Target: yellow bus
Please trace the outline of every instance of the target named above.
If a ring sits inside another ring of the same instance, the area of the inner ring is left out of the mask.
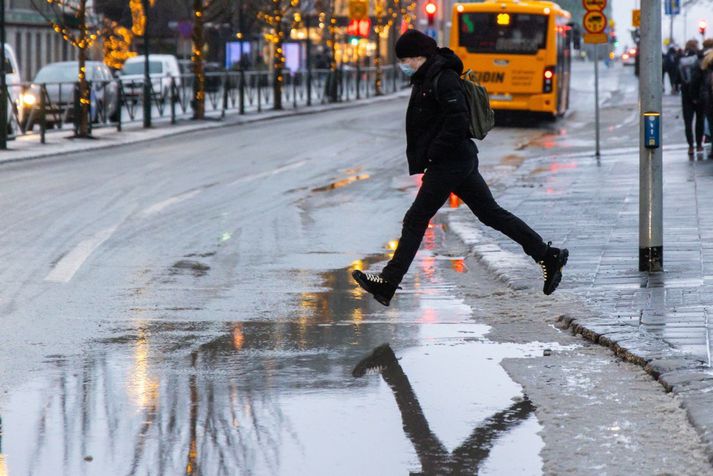
[[[571,60],[570,48],[572,33],[569,24],[571,15],[555,3],[545,1],[487,0],[481,3],[460,3],[454,5],[450,42],[450,47],[462,60],[466,70],[471,69],[476,72],[480,82],[487,88],[493,109],[504,111],[524,111],[544,113],[552,117],[562,116],[568,110]]]

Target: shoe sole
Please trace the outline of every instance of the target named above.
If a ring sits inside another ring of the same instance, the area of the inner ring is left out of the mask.
[[[371,293],[367,288],[368,285],[366,281],[362,279],[361,275],[355,269],[352,274],[353,279],[357,282],[362,289],[373,296],[375,300],[376,300],[381,304],[388,307],[390,303],[390,299],[383,296]]]
[[[562,278],[562,271],[563,267],[567,264],[568,258],[569,253],[567,249],[563,249],[560,256],[558,260],[559,267],[553,279],[548,288],[544,290],[544,295],[550,295],[556,290],[560,283]]]

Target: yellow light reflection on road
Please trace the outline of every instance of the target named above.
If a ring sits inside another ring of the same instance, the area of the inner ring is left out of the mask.
[[[149,363],[150,345],[147,331],[141,328],[139,337],[134,350],[134,365],[128,379],[128,390],[130,395],[136,406],[142,409],[148,408],[154,406],[158,399],[159,393],[159,384],[156,378],[151,378],[149,372]]]
[[[244,344],[245,338],[242,329],[242,324],[237,324],[233,329],[232,335],[233,339],[233,345],[236,350],[241,350]]]

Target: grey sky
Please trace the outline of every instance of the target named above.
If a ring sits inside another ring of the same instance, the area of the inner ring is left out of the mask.
[[[704,19],[708,22],[708,27],[706,37],[713,37],[713,3],[708,0],[698,0],[695,5],[682,10],[682,13],[674,18],[673,33],[674,41],[681,46],[687,39],[694,38],[700,40],[700,36],[698,32],[698,24],[699,20]],[[622,46],[632,43],[629,32],[632,28],[631,22],[632,10],[640,5],[639,0],[610,0],[613,11],[613,17],[616,23],[616,27],[618,37]],[[662,22],[662,31],[664,39],[669,36],[670,17],[663,15]],[[685,37],[684,34],[684,19],[685,21]],[[681,3],[686,4],[685,0]],[[686,11],[686,15],[682,14]]]

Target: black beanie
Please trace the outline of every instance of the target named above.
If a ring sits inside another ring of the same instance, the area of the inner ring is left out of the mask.
[[[411,28],[398,38],[395,44],[395,51],[398,58],[416,57],[421,56],[428,58],[436,54],[438,47],[434,39],[419,31]]]

